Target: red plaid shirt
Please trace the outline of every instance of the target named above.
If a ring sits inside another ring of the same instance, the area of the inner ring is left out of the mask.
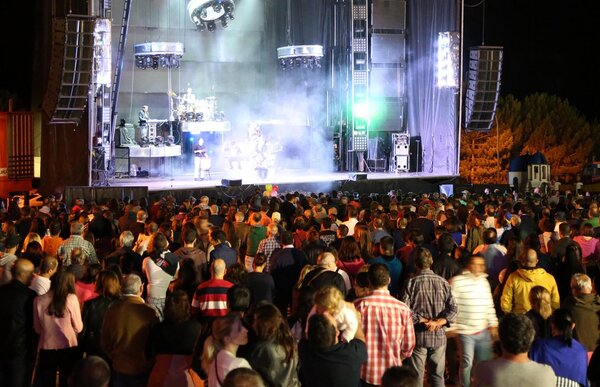
[[[415,343],[415,337],[411,311],[407,305],[391,296],[388,290],[375,290],[370,295],[355,301],[356,308],[361,313],[363,327],[366,339],[368,359],[361,369],[361,379],[367,383],[377,385],[381,384],[381,378],[385,370],[392,366],[401,366],[403,360],[411,356]]]

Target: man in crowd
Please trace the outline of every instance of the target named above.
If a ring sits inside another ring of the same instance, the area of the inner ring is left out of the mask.
[[[194,294],[191,305],[193,314],[197,314],[202,318],[210,320],[216,317],[225,316],[227,313],[227,290],[233,286],[233,283],[223,279],[226,272],[226,264],[224,260],[220,259],[215,259],[211,266],[212,278],[200,284]]]
[[[131,231],[123,231],[119,237],[119,248],[105,257],[105,266],[116,265],[120,267],[124,274],[129,274],[132,272],[141,272],[142,268],[142,257],[133,250],[135,238]]]
[[[214,248],[210,253],[210,258],[209,263],[211,263],[217,259],[221,259],[225,262],[227,267],[229,267],[237,263],[237,252],[231,247],[227,241],[224,233],[220,229],[216,229],[210,233],[210,240]]]
[[[39,274],[34,276],[29,287],[36,292],[37,295],[42,295],[47,293],[50,289],[52,276],[57,272],[58,268],[58,261],[56,258],[47,256],[43,258],[40,264]]]
[[[307,258],[303,251],[294,247],[294,238],[291,232],[284,232],[281,237],[282,249],[274,253],[271,260],[272,261],[271,272],[275,284],[274,303],[280,310],[282,315],[286,316],[291,302],[293,286],[298,279],[302,269],[307,263]]]
[[[357,311],[360,313],[362,325],[365,332],[368,357],[367,361],[362,367],[360,377],[364,386],[379,385],[384,371],[391,366],[401,366],[404,360],[411,356],[415,343],[415,335],[411,312],[408,306],[390,295],[388,288],[390,281],[390,275],[386,264],[376,263],[369,266],[368,275],[372,292],[365,297],[358,299],[355,303]]]
[[[565,300],[564,307],[571,311],[575,325],[574,333],[574,337],[585,346],[588,352],[593,352],[597,346],[599,337],[599,333],[598,329],[600,322],[598,314],[600,311],[600,297],[594,292],[591,278],[584,274],[579,273],[574,275],[571,280],[571,289],[572,295]]]
[[[537,363],[529,359],[528,355],[535,333],[531,320],[523,314],[509,313],[501,320],[499,327],[499,336],[502,349],[502,357],[495,359],[478,363],[474,372],[475,385],[496,387],[505,386],[556,386],[556,375],[550,366]]]
[[[391,294],[396,297],[400,294],[401,284],[400,282],[403,268],[402,262],[394,254],[394,242],[392,236],[385,236],[380,239],[379,247],[380,255],[377,257],[369,261],[370,264],[377,263],[382,263],[386,265],[389,271],[391,279],[389,289]]]
[[[270,272],[271,266],[271,257],[273,253],[277,250],[281,248],[281,244],[279,238],[279,229],[277,224],[273,223],[267,227],[268,234],[266,238],[262,240],[259,244],[257,249],[257,253],[263,253],[266,258],[266,272]]]
[[[195,244],[197,237],[197,231],[194,225],[191,222],[184,225],[182,229],[182,240],[185,245],[174,252],[174,253],[179,256],[179,260],[189,258],[193,260],[196,271],[197,277],[200,283],[204,282],[210,278],[210,273],[208,261],[205,252],[196,247]]]
[[[98,262],[94,246],[88,241],[83,238],[84,225],[79,222],[72,222],[70,228],[70,237],[62,242],[58,252],[59,256],[63,261],[63,266],[67,267],[71,265],[71,259],[70,261],[71,251],[75,248],[80,248],[84,253],[90,263],[96,263]]]
[[[415,252],[415,263],[417,270],[417,275],[407,281],[402,298],[413,313],[413,319],[416,343],[409,365],[419,376],[419,386],[423,384],[426,363],[429,373],[430,383],[433,387],[444,386],[445,356],[447,340],[445,330],[455,320],[457,313],[457,307],[450,286],[446,280],[435,274],[430,268],[433,262],[432,255],[427,248],[418,247]]]

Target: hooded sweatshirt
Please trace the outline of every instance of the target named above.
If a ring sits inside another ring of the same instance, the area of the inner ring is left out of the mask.
[[[573,322],[575,322],[574,338],[583,344],[586,348],[588,352],[592,352],[596,348],[599,337],[598,327],[599,325],[599,318],[597,312],[600,312],[600,297],[595,294],[582,294],[567,298],[564,303],[564,307],[570,310],[573,316]]]
[[[557,284],[553,276],[541,268],[523,268],[511,273],[506,282],[501,298],[501,309],[506,313],[525,313],[531,309],[531,305],[529,301],[529,294],[531,289],[536,286],[542,286],[550,292],[551,296],[552,310],[558,309],[560,305],[560,301]]]

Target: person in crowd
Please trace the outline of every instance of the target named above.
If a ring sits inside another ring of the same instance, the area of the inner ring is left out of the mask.
[[[277,224],[272,224],[267,227],[267,237],[260,242],[257,249],[257,254],[261,253],[265,255],[266,259],[266,267],[265,265],[266,272],[270,272],[271,268],[271,256],[276,250],[281,249],[281,245],[280,241],[279,230]]]
[[[58,267],[58,260],[54,257],[48,256],[43,258],[40,264],[39,273],[34,276],[29,287],[37,293],[37,295],[42,295],[46,293],[50,290],[51,284],[51,278],[57,273]]]
[[[272,304],[263,304],[257,306],[252,315],[252,327],[256,340],[252,344],[248,359],[252,368],[257,371],[268,386],[296,387],[300,386],[298,375],[298,354],[295,341],[286,320],[276,306]]]
[[[401,300],[410,308],[413,313],[412,319],[414,325],[416,344],[408,365],[419,374],[419,384],[423,383],[426,363],[428,367],[431,386],[444,386],[444,380],[446,341],[445,328],[454,322],[457,314],[457,307],[448,282],[441,277],[433,273],[430,268],[433,263],[433,259],[429,250],[420,247],[416,249],[415,264],[417,268],[417,275],[407,281]]]
[[[572,244],[567,246],[565,255],[557,264],[555,274],[555,278],[557,283],[560,299],[567,299],[571,294],[571,282],[573,275],[585,272],[583,265],[582,265],[581,250],[578,246]]]
[[[532,361],[527,357],[533,341],[535,333],[531,322],[524,314],[514,313],[509,313],[499,323],[499,337],[502,349],[502,356],[497,359],[479,362],[475,367],[474,374],[474,386],[489,386],[493,387],[508,386],[556,386],[557,381],[555,373],[550,366]]]
[[[355,277],[360,271],[365,264],[365,262],[361,256],[360,247],[354,238],[350,236],[347,236],[342,239],[338,252],[338,257],[337,266],[342,269],[352,277]]]
[[[75,289],[78,300],[82,309],[83,303],[89,300],[98,296],[98,295],[95,291],[95,286],[96,278],[102,268],[100,264],[93,264],[91,265],[85,265],[83,274],[80,279],[76,279],[75,285]],[[74,265],[72,265],[66,270],[70,270]]]
[[[314,295],[315,304],[308,315],[308,321],[312,315],[319,313],[329,313],[336,320],[336,327],[340,334],[341,341],[349,342],[354,338],[358,326],[358,322],[354,310],[355,308],[348,303],[344,301],[344,296],[337,287],[329,285],[319,288]]]
[[[307,237],[306,242],[302,248],[307,257],[309,264],[315,264],[318,257],[326,250],[326,245],[320,240],[318,232],[315,227],[311,227],[307,233]]]
[[[223,382],[222,387],[266,387],[259,373],[251,369],[242,367],[231,370],[229,373],[228,373]]]
[[[560,299],[557,286],[554,277],[543,269],[537,267],[538,260],[536,251],[532,249],[528,249],[524,256],[520,260],[520,268],[509,275],[502,292],[501,301],[501,307],[503,312],[508,313],[524,313],[531,309],[531,305],[529,299],[529,293],[534,286],[542,286],[550,292],[553,311],[560,306]]]
[[[88,356],[99,356],[107,358],[101,347],[102,326],[106,312],[111,305],[118,301],[121,295],[120,277],[112,271],[104,270],[99,273],[95,285],[95,292],[98,296],[83,303],[82,314],[83,328],[79,338],[81,350]]]
[[[346,207],[346,220],[341,223],[346,226],[348,230],[347,235],[350,236],[354,236],[355,227],[358,222],[357,216],[357,212],[355,207],[350,205]]]
[[[565,309],[557,309],[551,316],[552,337],[534,341],[529,352],[530,359],[539,363],[549,365],[553,370],[557,377],[557,386],[567,385],[569,383],[583,386],[587,386],[587,369],[588,357],[586,348],[579,342],[573,338],[573,331],[575,323],[569,310]]]
[[[416,374],[410,367],[406,366],[394,366],[387,369],[384,373],[382,377],[381,384],[382,387],[419,387],[418,382],[418,378]]]
[[[194,261],[190,258],[184,258],[179,261],[180,268],[176,279],[170,283],[169,288],[168,295],[178,290],[182,290],[187,294],[189,299],[192,300],[195,292],[199,284],[198,277],[196,270]]]
[[[205,252],[195,246],[198,235],[196,227],[190,222],[183,225],[181,235],[184,246],[174,252],[179,258],[180,262],[184,259],[188,258],[193,260],[195,269],[199,282],[204,282],[210,278],[210,272],[208,260]]]
[[[425,243],[430,243],[435,240],[435,225],[434,221],[428,218],[430,209],[429,205],[421,205],[417,210],[419,216],[407,224],[407,230],[419,230],[423,234]]]
[[[36,385],[45,386],[56,386],[56,373],[59,373],[59,386],[65,386],[74,365],[80,357],[80,353],[77,348],[78,344],[77,334],[82,331],[83,327],[79,303],[75,294],[75,276],[69,271],[64,270],[59,273],[49,292],[36,298],[33,305],[34,329],[40,335],[38,361],[35,379]]]
[[[216,229],[210,233],[210,239],[211,243],[214,248],[210,253],[209,265],[216,259],[221,259],[225,262],[227,267],[231,267],[238,262],[237,256],[237,252],[231,247],[226,239],[225,234],[220,229]]]
[[[192,369],[192,356],[200,356],[198,345],[202,326],[192,318],[190,308],[190,300],[184,291],[178,290],[171,296],[165,307],[165,320],[154,326],[151,330],[146,348],[148,353],[148,357],[156,359],[148,380],[148,386],[201,386],[200,377]]]
[[[0,286],[0,385],[5,386],[25,387],[30,385],[32,372],[36,353],[34,342],[33,315],[33,305],[36,293],[29,288],[35,269],[33,263],[25,259],[17,259],[12,268],[12,280],[7,284]]]
[[[471,385],[471,371],[475,360],[480,361],[492,359],[492,341],[497,338],[498,321],[495,310],[490,286],[485,271],[485,260],[478,256],[471,256],[466,270],[460,275],[453,277],[450,281],[452,292],[458,308],[458,313],[456,319],[456,327],[462,348],[461,367],[461,380],[462,386],[467,387]]]
[[[149,256],[145,258],[142,264],[142,269],[148,281],[146,300],[149,305],[155,307],[159,314],[159,316],[162,320],[166,299],[166,295],[170,282],[176,277],[179,267],[178,256],[172,253],[168,249],[168,241],[165,235],[161,233],[157,233],[154,238],[153,243],[153,249]]]
[[[287,317],[288,309],[291,305],[292,297],[292,290],[296,281],[299,277],[302,269],[307,263],[306,255],[301,250],[294,247],[294,241],[292,233],[288,232],[284,232],[281,236],[282,249],[273,254],[272,259],[272,266],[271,273],[275,284],[274,301],[275,305],[279,307],[282,314]]]
[[[598,275],[598,264],[600,264],[600,240],[594,237],[594,229],[591,223],[587,222],[580,227],[579,234],[572,239],[579,245],[582,255],[582,263],[585,269],[586,274],[592,279],[592,282],[596,283],[596,279]]]
[[[579,244],[572,239],[571,234],[572,230],[570,225],[566,222],[562,222],[558,227],[558,239],[554,243],[553,252],[552,256],[555,262],[560,262],[565,255],[567,246],[572,245],[576,245],[580,249]]]
[[[7,237],[5,241],[4,248],[4,252],[0,252],[0,285],[6,284],[10,282],[12,278],[12,267],[16,262],[18,258],[16,254],[18,248],[19,242],[18,236],[14,237]]]
[[[342,273],[347,274],[337,267],[335,256],[329,252],[325,252],[318,257],[316,266],[313,270],[306,274],[302,283],[302,287],[311,287],[316,290],[329,285],[334,286],[340,290],[345,297],[347,290],[346,283],[349,283]]]
[[[486,264],[486,270],[489,276],[488,279],[490,282],[491,288],[494,289],[500,281],[498,280],[500,272],[508,266],[508,262],[506,260],[507,248],[498,243],[498,236],[496,228],[488,228],[483,231],[483,244],[476,247],[472,254],[477,255],[481,255],[484,257]]]
[[[571,295],[564,300],[563,307],[571,312],[575,325],[573,337],[583,344],[586,348],[588,352],[592,352],[596,347],[600,337],[598,329],[600,325],[599,312],[600,314],[600,298],[593,290],[593,285],[590,277],[581,273],[577,273],[572,276],[571,283]]]
[[[70,237],[62,242],[58,250],[58,255],[62,261],[64,267],[68,267],[72,263],[70,258],[72,249],[78,248],[82,250],[89,261],[89,263],[98,263],[96,252],[92,244],[83,238],[84,226],[81,222],[72,222],[70,228]]]
[[[63,240],[60,236],[61,229],[61,225],[59,221],[55,220],[50,223],[49,228],[49,235],[44,236],[42,240],[42,245],[46,256],[58,257],[58,250],[63,241]]]
[[[236,284],[227,290],[227,306],[229,313],[238,313],[243,319],[251,306],[251,296],[250,291],[245,285]]]
[[[111,379],[111,372],[109,364],[102,358],[97,356],[87,356],[75,365],[68,382],[69,387],[85,386],[86,387],[109,387]]]
[[[361,382],[361,368],[367,360],[367,349],[365,336],[362,326],[361,317],[354,308],[353,312],[359,322],[354,338],[348,342],[339,340],[337,325],[334,317],[327,313],[313,315],[310,319],[307,340],[300,345],[301,377],[303,384],[318,387],[331,387],[358,386]]]
[[[468,252],[471,253],[475,250],[475,248],[483,243],[483,239],[482,237],[484,229],[482,222],[484,220],[483,216],[475,211],[472,211],[468,216],[466,224],[466,234],[465,247]]]
[[[261,224],[262,217],[260,212],[254,212],[250,220],[250,227],[249,227],[246,239],[246,254],[244,260],[246,268],[249,272],[252,270],[252,263],[253,259],[256,254],[259,245],[262,240],[266,238],[267,234],[267,228]]]
[[[117,265],[121,267],[123,271],[129,273],[133,271],[142,272],[142,257],[133,250],[135,238],[131,231],[123,231],[119,237],[119,248],[107,255],[104,260],[106,266]]]
[[[151,249],[151,241],[154,235],[158,232],[159,228],[158,224],[155,222],[150,222],[146,225],[145,234],[139,234],[136,242],[134,246],[134,251],[143,257],[150,246]]]
[[[264,271],[266,267],[267,262],[265,254],[261,253],[257,253],[253,262],[253,272],[247,273],[246,280],[246,284],[250,290],[252,304],[258,304],[264,301],[267,302],[272,303],[273,299],[273,294],[275,290],[275,284],[273,278],[270,273]]]
[[[114,387],[123,387],[130,386],[141,387],[147,385],[148,376],[152,366],[152,360],[147,357],[145,349],[149,335],[153,326],[159,322],[159,317],[156,309],[146,304],[141,296],[143,292],[143,286],[141,278],[134,273],[124,277],[122,289],[123,297],[108,308],[105,315],[101,333],[101,348],[111,362],[112,374],[112,383]]]
[[[39,235],[34,233],[29,233],[24,243],[22,252],[19,257],[30,260],[36,268],[39,267],[41,260],[44,256],[43,249],[42,244],[41,246],[42,241],[39,237]]]
[[[382,263],[387,266],[390,274],[390,287],[389,285],[390,294],[397,297],[400,293],[401,285],[401,279],[403,267],[402,262],[394,254],[394,242],[392,237],[388,236],[384,236],[380,239],[379,246],[379,255],[373,259],[369,260],[369,264]]]
[[[392,366],[401,366],[404,360],[411,357],[415,343],[415,336],[413,320],[411,311],[407,305],[393,297],[389,293],[390,274],[386,265],[377,263],[369,266],[368,275],[372,292],[368,295],[355,301],[356,310],[360,313],[362,327],[366,333],[365,337],[367,346],[368,359],[361,369],[360,378],[362,382],[371,385],[378,385],[385,370]]]
[[[212,324],[212,335],[205,341],[202,357],[202,369],[208,376],[208,387],[221,387],[225,378],[230,371],[240,367],[251,368],[247,360],[242,358],[236,357],[239,346],[247,344],[248,340],[248,331],[243,324],[241,318],[238,314],[230,314],[216,319]]]
[[[209,323],[216,317],[227,315],[227,290],[233,286],[231,282],[224,280],[226,269],[226,263],[221,259],[216,259],[211,266],[212,279],[199,284],[195,293],[191,305],[193,314],[198,315]]]
[[[433,272],[447,280],[461,273],[459,265],[454,257],[454,251],[457,246],[454,240],[450,234],[445,232],[438,239],[438,245],[439,255],[435,258],[431,268]]]
[[[551,335],[550,320],[549,319],[553,311],[551,301],[551,296],[547,289],[542,286],[534,286],[530,291],[529,298],[531,309],[525,314],[532,322],[535,331],[535,335],[534,339],[542,339],[549,338]]]

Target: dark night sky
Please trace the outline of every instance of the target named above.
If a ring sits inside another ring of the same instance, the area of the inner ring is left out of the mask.
[[[589,118],[600,118],[600,57],[598,53],[600,45],[600,3],[596,0],[576,0],[568,2],[529,0],[485,0],[485,37],[482,36],[483,4],[473,7],[467,6],[481,3],[477,0],[465,0],[465,48],[482,44],[504,46],[504,56],[501,95],[512,94],[520,98],[535,92],[545,92],[566,98]],[[18,94],[28,106],[33,56],[33,23],[30,17],[33,1],[1,1],[0,14],[4,15],[4,22],[0,24],[0,33],[3,38],[3,59],[0,63],[0,89],[8,89]]]

